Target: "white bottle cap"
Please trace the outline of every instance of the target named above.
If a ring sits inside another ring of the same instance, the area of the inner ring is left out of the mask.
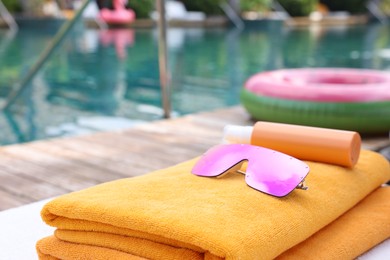
[[[223,141],[225,143],[235,143],[250,144],[253,127],[251,126],[245,126],[229,125],[224,126]]]

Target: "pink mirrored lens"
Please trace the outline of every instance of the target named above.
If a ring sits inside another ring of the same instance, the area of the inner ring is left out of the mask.
[[[199,176],[214,177],[223,174],[231,168],[243,161],[248,160],[248,165],[246,171],[246,183],[250,186],[255,189],[274,196],[281,197],[285,196],[295,189],[300,182],[304,179],[309,172],[309,168],[307,164],[295,158],[273,150],[258,146],[254,146],[246,144],[227,144],[225,145],[219,145],[212,148],[205,153],[192,169],[192,173]]]

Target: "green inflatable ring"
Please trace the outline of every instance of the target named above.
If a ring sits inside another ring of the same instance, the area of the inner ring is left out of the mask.
[[[362,134],[373,134],[388,133],[390,129],[390,101],[366,102],[318,102],[290,100],[264,96],[253,93],[243,88],[240,94],[241,103],[251,116],[256,120],[270,121],[275,122],[295,124],[322,127],[356,131]]]

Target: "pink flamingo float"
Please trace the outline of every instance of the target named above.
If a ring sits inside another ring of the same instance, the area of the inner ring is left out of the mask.
[[[109,10],[111,9],[105,8],[101,9],[100,14],[100,18],[107,23],[112,24],[121,24],[133,22],[135,19],[135,12],[131,9],[126,9],[125,4],[126,4],[126,0],[113,0],[113,2],[114,10]]]
[[[132,46],[134,43],[135,36],[134,34],[134,30],[130,29],[111,29],[109,30],[101,30],[99,34],[100,35],[100,39],[103,45],[106,46],[111,45],[109,44],[114,44],[116,51],[118,57],[123,60],[127,57],[127,52],[126,50],[127,46]]]

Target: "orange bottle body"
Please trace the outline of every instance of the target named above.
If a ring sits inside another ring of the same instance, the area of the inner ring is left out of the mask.
[[[361,138],[358,132],[323,128],[276,123],[266,122],[259,121],[254,125],[250,142],[251,144],[265,147],[285,153],[300,159],[327,163],[350,167],[354,166],[358,160],[361,147]]]

